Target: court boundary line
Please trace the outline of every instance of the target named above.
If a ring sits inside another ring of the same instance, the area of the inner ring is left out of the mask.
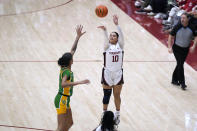
[[[58,62],[54,60],[28,60],[30,61],[26,60],[28,61],[24,60],[12,60],[14,61],[8,60],[9,61],[4,60],[0,60],[0,63],[49,63]],[[175,61],[171,61],[167,60],[161,61],[157,60],[159,61],[155,60],[146,60],[148,61],[140,60],[125,60],[122,62],[131,63],[158,63],[167,62],[165,63],[173,62],[177,62]],[[103,60],[76,60],[73,62],[103,62]]]
[[[17,13],[5,14],[1,14],[0,17],[12,16],[23,15],[27,14],[31,14],[43,11],[45,11],[57,8],[65,5],[73,1],[74,0],[70,0],[66,2],[55,6],[49,7],[44,9],[40,9],[32,11],[29,11]]]
[[[20,126],[16,126],[4,125],[0,125],[0,127],[14,128],[19,128],[31,130],[36,130],[49,131],[55,131],[53,130],[44,129],[34,128],[26,127]]]

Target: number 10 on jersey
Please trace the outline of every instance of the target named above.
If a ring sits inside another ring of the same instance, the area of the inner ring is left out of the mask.
[[[117,54],[116,56],[112,56],[112,62],[118,62],[119,58],[119,56]]]

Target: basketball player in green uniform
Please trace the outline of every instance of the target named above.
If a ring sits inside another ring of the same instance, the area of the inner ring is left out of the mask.
[[[63,55],[58,61],[58,65],[61,67],[59,77],[59,89],[58,93],[55,98],[54,102],[57,112],[57,116],[58,124],[57,131],[68,131],[69,129],[73,124],[72,114],[70,106],[70,97],[72,96],[73,92],[73,86],[75,86],[81,84],[87,84],[91,82],[88,80],[78,81],[74,82],[74,78],[73,73],[71,70],[71,66],[73,63],[73,56],[77,48],[77,45],[79,40],[81,36],[85,34],[85,32],[82,32],[83,26],[79,25],[78,25],[76,29],[77,35],[76,39],[71,50],[71,52],[63,54]]]

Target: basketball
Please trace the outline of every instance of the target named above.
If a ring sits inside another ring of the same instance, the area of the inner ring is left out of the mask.
[[[98,17],[105,17],[108,13],[108,8],[107,7],[103,5],[100,5],[96,7],[95,12]]]

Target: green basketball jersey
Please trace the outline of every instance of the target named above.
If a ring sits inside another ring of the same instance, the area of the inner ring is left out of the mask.
[[[70,82],[74,82],[74,78],[73,73],[70,69],[63,67],[65,68],[61,68],[60,70],[59,81],[59,93],[70,96],[72,96],[73,90],[73,86],[70,86],[62,88],[61,84],[62,82],[63,77],[66,75],[67,76],[67,80],[65,81]]]

